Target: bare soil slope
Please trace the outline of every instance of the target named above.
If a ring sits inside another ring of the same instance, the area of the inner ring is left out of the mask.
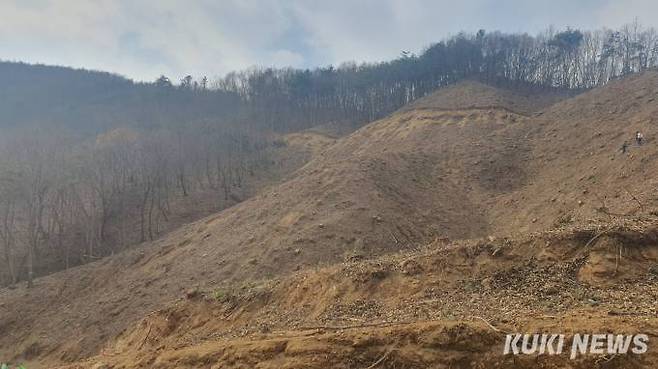
[[[3,357],[70,361],[96,353],[106,342],[150,312],[193,289],[208,289],[232,282],[268,278],[311,266],[373,257],[395,251],[413,249],[435,240],[468,239],[541,231],[563,226],[610,221],[622,215],[647,215],[654,210],[653,183],[658,147],[650,141],[656,133],[653,122],[658,106],[651,100],[658,96],[658,72],[647,72],[548,107],[556,100],[555,94],[517,94],[470,82],[441,91],[385,119],[370,124],[320,153],[286,182],[221,213],[172,232],[167,238],[115,257],[38,280],[34,290],[17,289],[0,291],[0,331],[0,345]],[[633,147],[627,156],[617,152],[622,140],[641,127],[649,139],[645,146]]]
[[[533,121],[532,128],[527,134],[527,141],[532,142],[531,159],[525,167],[531,179],[518,191],[500,202],[494,214],[503,230],[522,232],[545,229],[561,224],[578,223],[591,218],[608,221],[611,217],[637,214],[656,206],[658,198],[657,188],[658,149],[658,72],[651,71],[612,82],[608,85],[554,105],[543,112]],[[639,130],[646,136],[645,145],[638,146],[633,139],[634,133]],[[621,147],[624,140],[631,144],[626,154],[621,153]]]
[[[421,110],[425,109],[436,110],[454,110],[500,108],[519,114],[530,115],[566,98],[571,94],[563,90],[542,88],[527,86],[518,86],[503,88],[499,88],[474,81],[465,81],[458,84],[444,88],[431,95],[416,101],[401,109],[401,111]]]
[[[380,368],[650,368],[658,364],[658,350],[653,345],[646,355],[581,355],[570,361],[570,341],[562,356],[504,356],[505,332],[547,332],[571,335],[578,333],[648,334],[651,342],[658,334],[658,269],[658,230],[655,216],[606,223],[607,232],[590,243],[601,231],[600,226],[565,227],[516,239],[484,239],[451,243],[437,241],[420,250],[389,255],[366,261],[348,262],[325,268],[300,272],[288,277],[198,291],[146,317],[104,348],[102,355],[66,368],[80,369],[98,366],[124,369],[151,368],[366,368],[376,363]]]

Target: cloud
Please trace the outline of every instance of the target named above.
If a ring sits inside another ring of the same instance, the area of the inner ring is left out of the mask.
[[[477,29],[536,32],[552,25],[559,28],[567,26],[590,28],[608,25],[613,27],[632,21],[636,15],[643,24],[656,25],[652,16],[658,9],[658,5],[649,0],[556,0],[552,1],[506,0],[439,1],[423,0],[341,0],[325,1],[287,0],[143,0],[139,1],[125,0],[3,0],[0,4],[0,59],[47,63],[111,71],[141,80],[153,80],[162,73],[176,79],[186,74],[216,76],[255,65],[309,67],[352,61],[377,61],[397,56],[403,50],[419,51],[430,44],[462,30],[473,31]]]
[[[303,55],[300,54],[293,51],[287,50],[281,49],[283,50],[277,50],[271,53],[271,56],[269,65],[277,67],[303,67],[305,59]]]
[[[4,59],[76,66],[107,70],[150,81],[161,74],[180,76],[190,73],[195,75],[223,73],[253,64],[268,64],[272,57],[282,62],[300,62],[294,51],[283,48],[277,50],[278,38],[287,31],[287,20],[275,2],[260,1],[250,3],[230,0],[224,1],[219,5],[212,1],[189,2],[166,0],[149,1],[111,0],[73,0],[61,1],[49,0],[33,1],[18,0],[0,2],[0,58]]]

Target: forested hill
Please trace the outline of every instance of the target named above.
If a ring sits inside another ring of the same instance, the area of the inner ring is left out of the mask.
[[[67,128],[74,132],[88,135],[101,133],[117,126],[125,126],[146,128],[194,119],[217,117],[232,110],[238,97],[231,93],[220,91],[191,92],[180,88],[165,88],[155,83],[139,83],[111,73],[62,67],[10,62],[0,62],[0,127],[48,127]]]
[[[636,23],[614,30],[583,31],[572,29],[557,31],[551,30],[535,35],[479,31],[475,33],[461,33],[430,46],[417,55],[406,51],[398,58],[386,62],[366,64],[347,63],[310,70],[257,68],[231,73],[217,80],[188,76],[181,79],[163,77],[152,83],[135,83],[122,77],[106,73],[8,62],[0,63],[0,123],[5,126],[30,123],[45,124],[60,124],[93,132],[101,131],[117,124],[141,127],[158,126],[204,120],[220,121],[232,126],[243,125],[277,131],[294,131],[329,122],[350,123],[355,126],[379,118],[440,87],[468,78],[478,79],[488,83],[513,83],[545,88],[585,89],[605,84],[612,79],[654,67],[658,64],[658,36],[653,28],[645,29]]]

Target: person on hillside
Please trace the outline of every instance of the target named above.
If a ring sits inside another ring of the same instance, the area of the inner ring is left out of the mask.
[[[629,146],[628,142],[626,141],[624,141],[621,148],[621,152],[624,154],[626,153]]]
[[[643,135],[640,131],[636,131],[636,135],[635,136],[636,142],[638,145],[642,145],[644,137]]]

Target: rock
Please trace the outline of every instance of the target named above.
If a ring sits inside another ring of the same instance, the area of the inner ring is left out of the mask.
[[[594,299],[590,298],[588,300],[587,298],[587,303],[592,306],[596,306],[600,305],[600,302]]]
[[[199,296],[200,293],[199,293],[198,289],[194,288],[195,289],[190,289],[185,292],[185,297],[188,299],[193,299]]]

